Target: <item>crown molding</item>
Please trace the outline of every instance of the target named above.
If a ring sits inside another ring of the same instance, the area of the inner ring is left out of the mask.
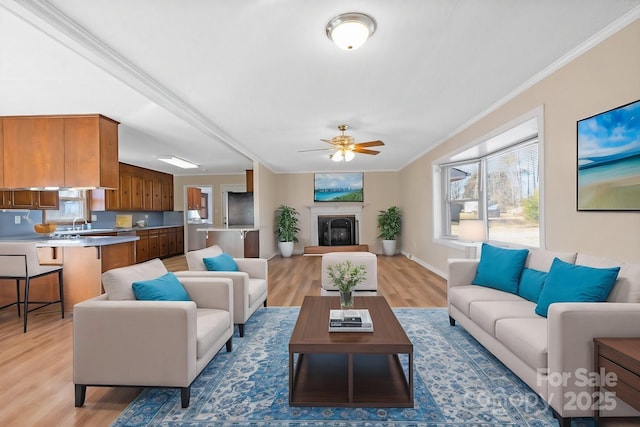
[[[0,0],[0,5],[37,29],[91,62],[115,78],[196,128],[205,134],[218,140],[253,161],[261,161],[252,153],[226,133],[196,109],[183,100],[142,70],[70,18],[50,3],[44,0]]]

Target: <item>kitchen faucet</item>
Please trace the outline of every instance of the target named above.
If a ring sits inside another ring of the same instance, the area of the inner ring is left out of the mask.
[[[81,217],[77,217],[73,219],[72,226],[72,230],[76,231],[76,220],[78,220],[79,219],[84,221],[84,225],[86,226],[87,225],[87,221],[85,218]],[[78,230],[82,230],[83,228],[82,224],[79,229],[78,227]]]

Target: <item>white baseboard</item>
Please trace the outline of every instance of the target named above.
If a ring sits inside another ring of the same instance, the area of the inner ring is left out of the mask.
[[[447,275],[445,272],[441,271],[433,266],[416,257],[412,254],[408,252],[402,251],[401,250],[401,254],[405,256],[409,259],[419,264],[425,268],[436,274],[446,280],[447,280]]]

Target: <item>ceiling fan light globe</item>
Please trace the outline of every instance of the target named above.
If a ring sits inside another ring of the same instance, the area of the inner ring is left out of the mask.
[[[346,162],[352,161],[355,156],[355,154],[353,151],[349,150],[348,150],[344,152],[344,158]]]
[[[337,151],[329,157],[335,162],[340,162],[343,158],[342,152],[341,151]]]

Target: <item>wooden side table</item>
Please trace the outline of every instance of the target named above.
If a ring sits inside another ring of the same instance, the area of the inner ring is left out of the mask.
[[[594,388],[594,395],[595,411],[594,416],[597,427],[599,425],[600,409],[605,408],[611,403],[609,396],[605,395],[602,389],[604,388],[609,392],[614,393],[616,397],[635,409],[640,411],[640,338],[594,338],[594,372],[599,375],[600,381]]]

